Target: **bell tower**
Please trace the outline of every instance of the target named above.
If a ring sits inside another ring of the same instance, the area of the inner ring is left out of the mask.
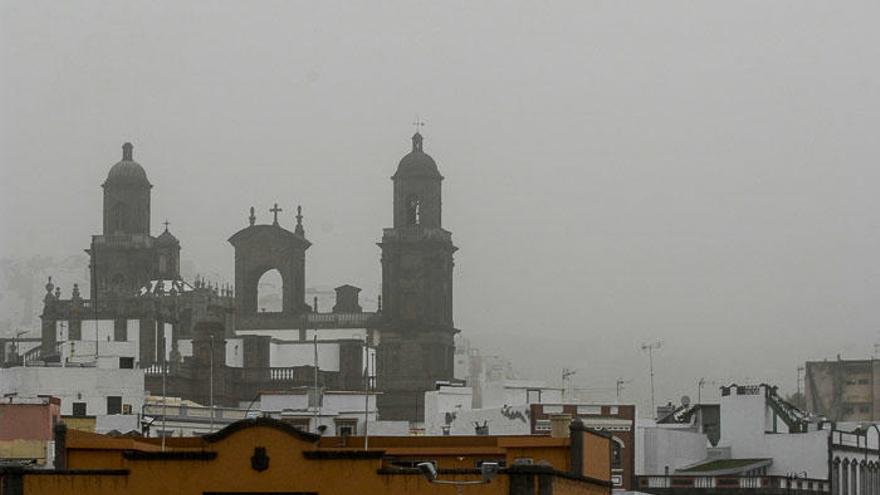
[[[150,199],[152,187],[142,166],[133,159],[133,145],[127,142],[122,147],[122,159],[112,166],[103,185],[103,234],[93,236],[91,246],[86,252],[90,255],[91,287],[91,298],[129,297],[155,276],[155,252],[153,244],[154,239],[150,236]]]
[[[412,151],[404,156],[393,176],[393,227],[384,231],[380,247],[382,251],[382,318],[383,324],[378,352],[378,387],[385,393],[379,396],[379,409],[382,419],[422,421],[424,413],[424,391],[433,390],[438,380],[449,380],[453,378],[454,335],[457,331],[453,323],[452,298],[453,255],[457,248],[453,245],[451,233],[442,228],[442,210],[441,187],[443,179],[433,158],[424,152],[422,135],[417,131],[412,137]]]

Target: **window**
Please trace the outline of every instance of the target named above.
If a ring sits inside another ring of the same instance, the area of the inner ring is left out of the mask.
[[[310,429],[310,419],[306,418],[293,418],[289,419],[284,420],[301,431],[308,432]]]
[[[342,437],[355,435],[357,431],[357,420],[351,419],[338,419],[335,421],[336,425],[336,436]]]
[[[541,403],[541,389],[527,389],[527,403],[532,404]]]
[[[84,402],[72,402],[72,415],[75,417],[83,417],[87,415],[87,404]]]
[[[406,223],[409,225],[420,225],[421,207],[421,203],[417,196],[408,196],[406,204]]]
[[[546,419],[537,419],[535,422],[535,432],[551,432],[552,428],[550,420]]]
[[[119,360],[119,368],[124,369],[133,369],[134,367],[134,358],[132,357],[120,357]]]
[[[122,398],[119,396],[107,396],[107,413],[105,413],[109,415],[116,414],[121,414],[122,410]]]
[[[622,468],[622,456],[623,442],[616,437],[612,437],[612,455],[611,462],[612,468]]]

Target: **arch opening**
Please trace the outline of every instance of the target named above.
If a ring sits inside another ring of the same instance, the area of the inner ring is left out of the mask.
[[[284,286],[282,277],[278,269],[270,269],[263,273],[260,277],[257,284],[257,304],[258,312],[273,313],[280,313],[283,309],[283,300]]]
[[[415,196],[408,196],[406,203],[406,219],[408,225],[419,225],[421,218],[421,202],[419,198]]]

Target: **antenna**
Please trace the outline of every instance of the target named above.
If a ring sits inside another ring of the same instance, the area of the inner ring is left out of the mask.
[[[623,380],[622,378],[618,378],[616,381],[616,399],[618,404],[620,401],[620,397],[621,393],[624,388],[624,385],[629,383],[633,380]]]
[[[654,377],[653,356],[653,351],[661,348],[663,343],[660,339],[652,343],[641,344],[641,349],[648,352],[649,358],[650,383],[651,387],[651,411],[652,417],[656,418],[655,395]]]
[[[567,382],[570,383],[570,377],[576,374],[577,371],[566,368],[562,368],[562,388],[563,386],[562,395],[562,401],[565,402],[565,395],[567,388]]]

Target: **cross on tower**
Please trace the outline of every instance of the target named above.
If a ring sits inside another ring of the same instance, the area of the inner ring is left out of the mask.
[[[425,125],[425,122],[423,121],[417,116],[416,121],[411,124],[415,127],[417,133],[419,132],[421,128]]]
[[[278,213],[284,210],[278,207],[277,203],[275,203],[273,208],[272,208],[268,210],[274,214],[274,219],[273,223],[274,225],[278,225]]]
[[[165,231],[168,231],[168,227],[170,224],[170,222],[166,219],[163,223],[163,224],[165,227]]]

